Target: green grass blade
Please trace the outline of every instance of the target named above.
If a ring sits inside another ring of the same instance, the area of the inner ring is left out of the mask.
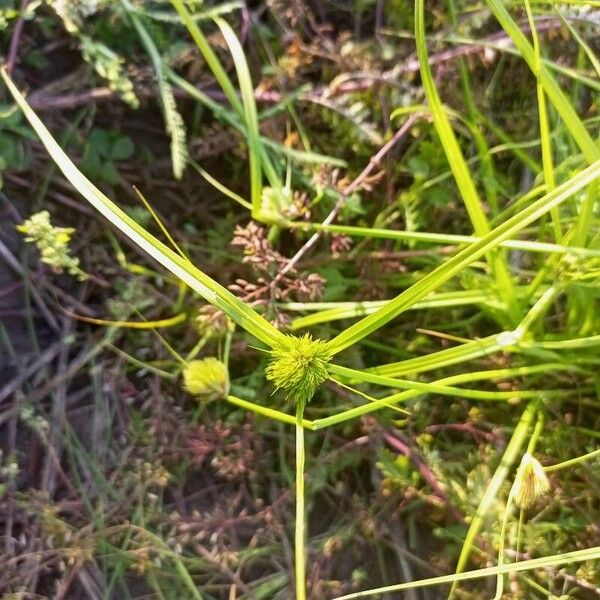
[[[578,371],[578,367],[568,363],[545,363],[540,365],[481,371],[476,371],[449,376],[433,381],[428,385],[447,387],[475,381],[487,381],[499,378],[522,376],[553,371],[567,371],[571,370]],[[377,399],[377,402],[359,406],[322,418],[312,421],[313,427],[318,430],[334,426],[339,424],[385,408],[390,408],[398,404],[412,400],[429,392],[424,389],[413,388],[385,397]],[[484,400],[499,400],[499,398],[488,398]],[[538,396],[542,391],[537,391]]]
[[[544,390],[526,390],[492,391],[453,387],[435,382],[431,383],[386,377],[367,372],[331,364],[328,369],[332,373],[351,381],[366,382],[392,388],[418,391],[422,393],[430,393],[453,397],[461,397],[476,400],[505,401],[514,398],[529,398],[538,397],[548,391]],[[462,378],[458,382],[465,382]],[[382,404],[380,408],[386,406]]]
[[[580,119],[568,98],[543,63],[539,67],[539,78],[542,86],[549,99],[561,117],[576,143],[580,148],[588,163],[592,163],[600,158],[600,151]],[[502,27],[512,40],[518,50],[531,69],[535,73],[536,62],[535,53],[533,48],[519,27],[512,18],[501,0],[486,0],[487,4]]]
[[[590,337],[551,341],[545,341],[528,343],[526,342],[522,344],[524,348],[536,346],[543,349],[558,350],[580,350],[600,345],[600,335],[588,336]]]
[[[290,326],[292,331],[324,323],[342,319],[362,317],[373,313],[385,306],[389,299],[379,301],[350,302],[342,303],[315,303],[325,309],[313,314],[297,318],[292,321]],[[466,306],[476,304],[497,304],[497,294],[495,290],[458,290],[460,291],[444,292],[431,295],[412,305],[408,310],[417,310]],[[292,303],[282,303],[281,308],[285,310],[311,310],[312,304]],[[517,294],[524,295],[524,289],[516,289]],[[328,304],[333,306],[327,308]]]
[[[262,170],[263,168],[271,186],[275,189],[281,189],[281,182],[267,154],[264,150],[259,133],[257,112],[254,97],[254,92],[248,67],[242,47],[231,27],[222,19],[218,17],[214,19],[220,29],[231,52],[240,86],[242,101],[238,96],[235,88],[229,76],[211,47],[206,37],[181,0],[171,0],[173,4],[216,79],[237,115],[245,123],[244,133],[248,143],[250,163],[250,171],[251,197],[254,215],[259,219],[262,197]],[[194,86],[187,85],[187,89],[191,88],[195,90]],[[196,97],[201,93],[196,89]],[[213,107],[218,104],[213,101]],[[173,73],[169,75],[173,80]],[[223,114],[222,109],[218,112]]]
[[[195,170],[210,184],[223,194],[238,203],[245,208],[252,211],[252,205],[236,193],[228,188],[199,165],[194,160],[190,160],[190,164],[194,170]]]
[[[422,84],[432,115],[434,124],[454,177],[468,213],[476,235],[482,236],[490,232],[490,226],[471,175],[457,140],[438,93],[429,64],[425,32],[424,0],[415,0],[415,40],[420,67]],[[520,311],[514,292],[512,279],[503,256],[494,251],[488,258],[494,272],[501,296],[505,302],[512,321],[516,322],[520,315]]]
[[[261,149],[257,112],[254,95],[254,90],[245,56],[241,45],[233,30],[227,22],[220,18],[214,19],[223,35],[231,53],[234,62],[242,98],[243,115],[246,127],[246,131],[249,153],[251,196],[252,211],[254,216],[260,214],[262,199],[262,186]]]
[[[334,598],[334,600],[353,600],[366,597],[375,596],[419,588],[440,585],[485,578],[502,574],[561,566],[600,559],[600,546],[587,549],[580,550],[517,562],[496,567],[491,567],[450,575],[430,578],[422,580],[393,585],[357,592]]]
[[[388,239],[404,241],[412,241],[435,244],[445,244],[452,245],[473,244],[479,242],[481,238],[474,236],[428,232],[408,231],[371,227],[364,227],[333,224],[329,225],[324,225],[320,223],[310,223],[285,221],[282,225],[288,228],[300,229],[304,231],[320,231],[344,234],[353,237],[361,237],[379,239]],[[577,256],[594,257],[600,257],[600,249],[587,248],[582,246],[572,246],[525,240],[514,240],[510,239],[501,241],[498,245],[507,248],[532,252],[559,254],[572,254]]]
[[[458,273],[464,268],[503,241],[509,238],[591,183],[600,176],[600,159],[587,168],[516,214],[484,236],[478,242],[456,254],[387,304],[384,308],[356,323],[328,343],[330,351],[335,354],[354,344],[397,316],[445,282]]]
[[[536,87],[541,148],[543,173],[546,189],[546,191],[552,191],[556,186],[552,150],[551,133],[544,89],[540,81],[541,53],[538,36],[529,1],[525,0],[525,7],[531,32],[534,54],[534,73],[536,77]],[[560,217],[557,207],[550,212],[554,231],[555,240],[560,243],[562,237],[560,223]]]
[[[159,93],[167,132],[171,139],[171,155],[174,175],[178,180],[182,177],[187,161],[188,154],[187,149],[185,128],[182,117],[178,111],[172,89],[167,79],[164,63],[152,39],[138,15],[131,5],[128,0],[121,0],[153,64],[156,74]]]
[[[498,466],[484,493],[469,527],[457,564],[456,573],[462,572],[467,563],[477,536],[484,523],[484,519],[491,509],[492,505],[497,498],[500,488],[507,477],[513,464],[520,454],[527,437],[530,426],[537,411],[538,401],[531,401],[524,411],[514,431]],[[453,592],[457,582],[455,580],[449,599],[453,597]]]
[[[486,217],[473,181],[440,98],[429,66],[425,35],[424,0],[416,0],[415,9],[415,39],[421,72],[422,84],[439,138],[460,192],[475,232],[478,236],[489,232],[489,224]]]
[[[467,342],[458,346],[448,348],[422,356],[371,368],[369,371],[383,376],[394,377],[417,374],[483,357],[498,351],[504,347],[499,343],[498,334]]]
[[[480,159],[481,169],[481,176],[488,202],[492,211],[493,216],[497,214],[499,209],[498,198],[498,183],[493,160],[488,143],[481,131],[482,117],[476,104],[467,63],[463,57],[458,58],[458,64],[464,99],[470,120],[472,121],[470,128]],[[453,0],[449,0],[448,4],[450,11],[452,25],[456,28],[458,21],[458,16],[457,9]]]
[[[568,17],[565,17],[559,9],[557,13],[562,22],[569,30],[571,34],[583,50],[588,59],[596,72],[596,73],[599,82],[600,80],[600,61],[593,50],[589,45],[571,24]]]
[[[0,74],[12,95],[51,156],[64,175],[80,194],[115,226],[147,253],[210,303],[223,311],[248,332],[269,346],[273,345],[284,336],[271,324],[229,291],[169,248],[140,226],[97,188],[81,173],[54,139],[41,121],[31,109],[4,69],[2,67]]]
[[[239,117],[243,119],[244,113],[244,109],[233,84],[207,39],[190,13],[182,0],[170,0],[179,14],[183,23],[185,24],[192,38],[198,47],[206,62],[226,96],[232,107]]]

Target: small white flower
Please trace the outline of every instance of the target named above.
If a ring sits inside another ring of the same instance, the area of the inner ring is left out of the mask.
[[[521,508],[527,508],[534,504],[536,500],[549,491],[550,485],[546,474],[542,466],[538,460],[527,452],[523,456],[515,477],[512,492],[516,505]]]

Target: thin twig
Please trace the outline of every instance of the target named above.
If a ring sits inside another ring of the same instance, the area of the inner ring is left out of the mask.
[[[25,22],[24,13],[30,0],[21,0],[20,15],[14,28],[6,63],[6,70],[10,75],[16,64],[19,46]]]
[[[397,85],[402,76],[420,71],[417,58],[411,57],[389,70],[380,73],[370,72],[357,72],[347,79],[333,87],[329,85],[317,86],[309,92],[300,95],[298,99],[302,101],[315,102],[328,98],[337,97],[370,89],[375,82],[387,85]],[[29,104],[35,111],[70,109],[93,102],[108,101],[114,100],[119,94],[104,85],[81,93],[61,95],[51,95],[42,90],[37,90],[29,95]],[[432,66],[446,63],[459,58],[480,53],[485,49],[485,43],[504,44],[508,47],[514,47],[506,32],[501,31],[484,38],[484,43],[463,44],[434,54],[429,58]],[[254,93],[256,101],[263,104],[276,104],[283,101],[287,94],[276,90],[261,90]],[[538,23],[538,32],[548,30],[560,26],[560,20],[550,17]],[[225,96],[221,90],[202,86],[202,91],[214,100],[221,101]],[[136,89],[137,96],[151,96],[153,90]],[[189,94],[176,88],[173,93],[178,97],[186,98]],[[524,33],[531,31],[526,23],[520,26]]]
[[[14,272],[22,277],[24,282],[30,289],[31,296],[48,324],[54,332],[59,333],[59,326],[53,314],[48,308],[39,292],[32,286],[25,270],[23,267],[10,251],[6,245],[0,240],[0,257]]]
[[[423,478],[440,499],[444,501],[453,518],[459,522],[464,522],[464,517],[450,501],[445,492],[442,488],[431,470],[422,457],[407,444],[394,435],[383,430],[382,435],[386,442],[396,450],[411,460],[416,467]]]
[[[49,364],[56,356],[60,351],[63,341],[59,340],[46,349],[36,362],[24,369],[24,371],[5,384],[0,389],[0,403],[1,403],[12,395],[15,391],[19,389],[22,384],[29,379],[39,370],[45,365]],[[0,419],[0,425],[2,422]]]
[[[385,155],[402,139],[411,128],[420,115],[416,113],[409,116],[405,123],[394,135],[370,160],[368,164],[365,168],[345,189],[341,194],[332,210],[321,224],[325,227],[331,224],[337,217],[346,200],[367,178],[380,163]],[[271,287],[274,288],[281,279],[288,273],[295,268],[298,263],[315,245],[323,234],[322,230],[314,233],[281,270],[271,282]]]

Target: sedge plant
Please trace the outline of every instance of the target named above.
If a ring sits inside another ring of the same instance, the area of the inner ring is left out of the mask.
[[[184,370],[185,386],[192,394],[220,399],[271,420],[295,427],[295,598],[306,600],[305,434],[332,427],[373,412],[392,409],[429,394],[487,402],[528,401],[471,520],[455,574],[344,595],[348,599],[432,585],[453,584],[472,579],[510,573],[600,558],[600,548],[583,550],[472,571],[465,570],[484,523],[525,448],[543,399],[559,392],[568,396],[569,390],[520,389],[493,391],[477,388],[476,382],[580,369],[560,354],[600,345],[598,335],[575,335],[557,340],[545,340],[540,323],[556,301],[569,295],[570,281],[585,274],[569,272],[569,260],[594,261],[600,256],[597,237],[590,235],[594,221],[595,190],[600,174],[600,150],[541,57],[538,39],[530,46],[501,2],[487,0],[490,9],[512,39],[536,78],[540,115],[543,187],[517,200],[509,212],[503,214],[496,199],[490,216],[460,145],[452,114],[444,105],[428,61],[424,0],[415,0],[415,39],[428,111],[473,230],[473,235],[453,235],[345,225],[292,222],[264,203],[263,179],[275,193],[277,205],[286,199],[280,158],[319,162],[323,157],[313,153],[292,153],[261,136],[250,74],[240,43],[229,24],[219,16],[215,21],[234,59],[238,85],[231,80],[185,2],[171,1],[230,104],[223,109],[173,73],[159,59],[138,17],[130,15],[153,60],[164,92],[167,79],[213,109],[246,137],[249,159],[250,201],[230,193],[256,219],[280,228],[335,232],[360,238],[385,238],[405,241],[456,245],[456,251],[393,298],[375,303],[288,304],[288,309],[312,313],[293,322],[293,332],[344,319],[358,319],[347,328],[326,340],[307,332],[300,335],[284,334],[263,316],[193,264],[167,235],[171,245],[165,244],[129,216],[80,172],[32,109],[5,70],[0,71],[5,84],[59,169],[71,184],[110,223],[191,290],[220,310],[256,341],[257,350],[269,356],[264,374],[275,390],[281,390],[294,410],[283,411],[231,394],[226,363],[212,359],[188,360]],[[408,310],[443,308],[468,304],[485,305],[494,310],[499,330],[484,339],[462,339],[458,345],[431,354],[360,370],[344,365],[344,351],[362,343]],[[546,100],[558,112],[581,152],[570,175],[555,181]],[[451,375],[424,382],[418,376],[453,365],[468,365],[472,360],[497,353],[540,358],[543,362]],[[518,282],[510,267],[507,251],[516,250],[554,256],[540,271],[562,275],[563,279],[550,284],[541,277],[529,283]],[[315,419],[305,418],[321,387],[327,380],[351,392],[355,405]],[[486,289],[444,292],[443,286],[478,262],[490,272],[489,284]],[[554,236],[552,242],[517,238],[549,215]],[[517,475],[522,484],[532,475],[541,479],[538,463],[523,458]],[[364,383],[381,389],[376,397],[354,389]],[[506,507],[526,493],[513,487]],[[468,119],[485,120],[471,102]],[[463,69],[463,90],[470,98],[469,83]],[[575,216],[567,221],[562,218],[567,205]],[[476,138],[481,155],[486,155],[484,140]],[[482,165],[488,175],[494,171],[490,161]],[[573,461],[593,460],[596,452]],[[210,181],[211,174],[199,172]],[[215,185],[229,191],[213,178]],[[193,587],[188,574],[185,581]]]

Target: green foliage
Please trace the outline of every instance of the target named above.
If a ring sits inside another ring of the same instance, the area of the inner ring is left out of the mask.
[[[22,115],[11,106],[3,105],[0,108],[0,189],[3,185],[2,171],[9,168],[16,171],[20,171],[28,167],[30,162],[24,150],[23,143],[23,139],[33,139],[33,133],[26,125],[22,124]]]
[[[116,185],[119,181],[119,174],[116,165],[118,161],[127,160],[133,156],[135,148],[131,139],[124,135],[102,129],[96,128],[90,132],[85,145],[81,164],[82,170],[90,176],[104,181],[109,184]]]
[[[381,484],[384,493],[390,494],[394,489],[400,491],[405,489],[409,486],[413,486],[417,485],[420,478],[419,474],[406,456],[402,455],[396,455],[389,451],[382,449],[378,454],[378,459],[377,466],[384,478]]]
[[[134,156],[131,139],[93,125],[80,163],[70,159],[4,73],[7,85],[55,161],[72,185],[126,237],[165,269],[130,262],[111,235],[118,265],[94,244],[113,298],[102,305],[122,323],[88,319],[113,326],[102,340],[116,357],[94,362],[95,411],[109,405],[102,427],[115,414],[126,423],[109,449],[82,461],[80,451],[65,474],[103,481],[101,494],[88,479],[80,486],[99,541],[91,556],[112,573],[104,594],[109,598],[134,567],[156,597],[225,597],[234,587],[245,596],[283,600],[293,596],[287,526],[292,514],[284,484],[295,482],[295,598],[368,597],[385,591],[356,589],[385,584],[389,596],[418,586],[465,583],[464,596],[489,597],[480,576],[510,577],[517,594],[556,595],[566,579],[555,586],[549,569],[560,568],[584,588],[597,574],[576,564],[600,556],[594,529],[597,451],[580,454],[597,436],[599,259],[596,206],[600,162],[591,141],[599,134],[588,64],[597,67],[589,32],[578,25],[521,33],[516,6],[488,0],[489,8],[449,2],[449,12],[417,0],[416,11],[400,2],[321,3],[317,21],[334,25],[321,35],[306,1],[260,3],[260,24],[237,11],[243,3],[165,2],[106,3],[54,2],[90,62],[118,93],[128,95],[123,58],[140,80],[153,78],[137,123],[118,123],[142,151],[160,158],[161,145],[145,147],[157,128],[144,122],[146,110],[163,113],[176,178],[187,165],[186,128],[210,138],[212,117],[235,136],[235,149],[190,163],[216,191],[195,185],[194,172],[180,184],[153,177],[152,165],[142,164],[136,182],[161,202],[159,212],[110,200],[86,178],[116,184],[116,162]],[[203,495],[201,525],[178,509],[193,493],[200,464],[203,488],[214,466],[238,496],[220,486],[215,510]],[[420,557],[425,551],[440,574],[499,558],[497,566],[420,581],[403,548]],[[244,263],[228,247],[233,229],[250,217],[262,224],[246,229]],[[120,475],[151,471],[180,474],[151,489]],[[326,301],[290,301],[308,297],[304,274],[327,279]],[[48,219],[46,236],[67,262],[70,229],[53,227]],[[101,378],[107,362],[111,381],[127,392],[126,406],[115,409]],[[412,127],[382,159],[377,152],[409,113]],[[553,7],[526,2],[528,22],[546,26]],[[85,114],[108,127],[113,107],[104,101]],[[140,467],[117,464],[125,437]],[[179,400],[182,388],[202,400],[222,399],[208,408]],[[275,410],[268,394],[275,386],[294,405]],[[518,47],[492,43],[499,31],[494,14]],[[509,564],[505,547],[540,558]],[[124,535],[113,538],[104,529],[106,513]],[[61,126],[56,112],[42,112],[50,130]],[[189,95],[180,114],[172,85]],[[288,465],[294,442],[289,426],[295,427],[295,478]],[[316,518],[324,504],[332,509],[325,527]],[[250,544],[239,522],[257,524]],[[161,491],[168,487],[178,502],[162,504]],[[438,535],[439,551],[430,552],[427,535]],[[43,200],[53,202],[54,173],[45,194]],[[350,183],[367,166],[371,170],[358,186]],[[19,143],[21,132],[7,130],[7,140]],[[140,498],[133,511],[122,498]],[[311,329],[299,338],[282,332]],[[316,155],[312,145],[336,156]],[[240,158],[240,138],[249,152]],[[198,147],[190,136],[190,158]]]

